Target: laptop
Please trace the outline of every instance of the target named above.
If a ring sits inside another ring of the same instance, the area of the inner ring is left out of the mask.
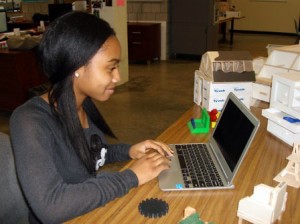
[[[231,91],[226,100],[223,109],[218,119],[214,130],[207,143],[189,143],[171,144],[170,146],[174,151],[174,157],[171,157],[171,168],[162,172],[158,177],[160,189],[164,191],[185,190],[195,190],[230,189],[234,188],[233,180],[259,127],[260,122],[242,102]]]

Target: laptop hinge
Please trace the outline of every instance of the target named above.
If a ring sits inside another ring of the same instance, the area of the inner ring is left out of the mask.
[[[209,150],[213,152],[214,153],[212,153],[215,158],[216,159],[221,170],[224,176],[227,183],[227,184],[231,184],[231,181],[230,183],[229,178],[226,173],[223,167],[220,165],[221,163],[218,156],[216,154],[215,150],[213,148],[211,143],[209,143],[210,146],[212,150]]]

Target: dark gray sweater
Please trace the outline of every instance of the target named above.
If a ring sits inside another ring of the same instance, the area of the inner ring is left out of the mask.
[[[23,105],[17,108],[13,113],[10,120],[10,132],[16,160],[16,166],[19,179],[26,198],[35,216],[43,223],[59,223],[83,214],[105,204],[114,199],[124,195],[132,188],[138,186],[138,180],[136,175],[129,169],[121,172],[99,172],[96,177],[89,174],[87,170],[73,149],[57,122],[51,112],[49,106],[44,100],[39,97],[34,97]],[[130,159],[128,153],[130,146],[125,144],[117,144],[113,145],[108,145],[107,162],[125,161]],[[105,143],[104,135],[93,123],[89,121],[89,128],[84,130],[89,141],[91,134],[98,134]]]

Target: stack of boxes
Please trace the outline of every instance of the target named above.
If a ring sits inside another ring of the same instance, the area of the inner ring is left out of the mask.
[[[194,102],[208,111],[215,109],[221,111],[229,93],[232,92],[250,109],[252,94],[252,84],[255,80],[255,73],[253,70],[252,58],[249,52],[241,51],[211,51],[205,53],[202,57],[199,70],[195,70],[194,89]]]

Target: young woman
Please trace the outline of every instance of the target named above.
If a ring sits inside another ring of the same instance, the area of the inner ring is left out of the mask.
[[[104,21],[90,14],[82,12],[71,12],[59,18],[48,27],[39,46],[38,53],[42,67],[51,84],[50,90],[46,94],[32,98],[13,112],[10,122],[10,132],[16,160],[17,173],[26,199],[31,211],[29,217],[30,223],[59,223],[83,214],[126,194],[130,189],[141,185],[158,176],[161,171],[169,168],[169,161],[164,155],[172,156],[172,152],[168,146],[158,141],[148,140],[134,145],[120,144],[106,144],[105,135],[115,136],[97,109],[92,100],[107,101],[113,93],[116,83],[120,80],[119,67],[121,51],[119,42],[112,28]],[[106,163],[129,160],[135,159],[130,168],[120,172],[102,172],[98,170]]]

